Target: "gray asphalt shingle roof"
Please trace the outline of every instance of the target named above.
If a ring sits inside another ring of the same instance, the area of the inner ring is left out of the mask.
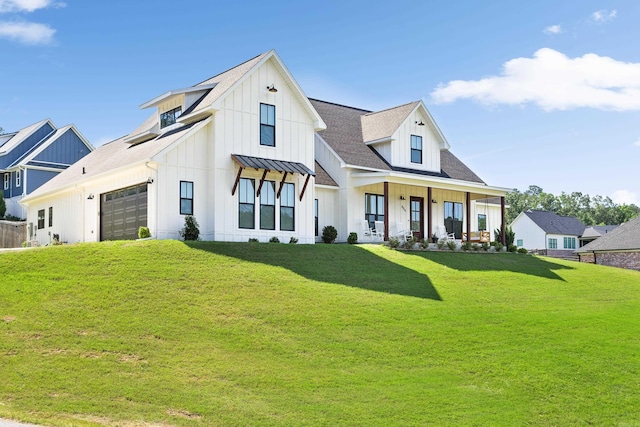
[[[640,250],[640,215],[603,235],[592,242],[578,249],[576,252],[607,251],[628,250]]]
[[[581,236],[585,229],[585,225],[581,221],[574,217],[564,216],[559,215],[554,212],[538,210],[528,210],[523,213],[530,218],[535,223],[547,233],[569,235]]]
[[[391,166],[369,146],[364,142],[390,136],[416,107],[420,102],[411,103],[377,113],[365,110],[314,99],[310,99],[311,103],[326,124],[328,129],[319,132],[320,136],[326,141],[345,163],[356,166],[382,170],[391,170],[422,175],[440,177],[480,183],[485,182],[481,179],[453,154],[448,150],[441,150],[441,169],[440,173]],[[384,122],[374,126],[374,119]],[[363,126],[368,129],[363,131]]]

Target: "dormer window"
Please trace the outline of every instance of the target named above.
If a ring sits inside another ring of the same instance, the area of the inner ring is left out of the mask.
[[[163,128],[172,125],[176,123],[177,118],[179,118],[182,112],[182,107],[177,107],[173,109],[160,114],[160,128]]]
[[[411,135],[411,163],[422,163],[422,137],[415,135]]]

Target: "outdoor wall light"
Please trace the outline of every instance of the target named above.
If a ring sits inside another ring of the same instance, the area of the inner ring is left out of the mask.
[[[87,198],[89,200],[93,200],[94,198],[94,194],[92,193],[91,192]]]
[[[405,197],[402,195],[400,195],[400,200],[405,200]]]
[[[149,177],[147,181],[147,184],[152,184],[154,181],[154,179],[150,177]]]
[[[272,93],[276,93],[278,91],[275,87],[273,83],[272,85],[268,86],[267,89],[268,91]]]
[[[415,123],[419,126],[423,126],[425,125],[423,121],[421,120],[419,121],[415,121]]]
[[[430,201],[434,204],[437,204],[437,200],[433,199]]]

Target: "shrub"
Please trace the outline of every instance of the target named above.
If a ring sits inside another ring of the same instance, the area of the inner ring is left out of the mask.
[[[289,241],[289,244],[297,244],[298,242],[298,238],[292,236]]]
[[[322,234],[322,241],[329,244],[334,242],[336,239],[338,234],[336,228],[330,225],[323,227]]]
[[[256,243],[260,241],[256,238],[250,238],[249,237],[248,242],[252,243]]]
[[[472,246],[472,250],[475,251],[479,251],[481,247],[478,243],[473,243]]]
[[[0,218],[3,218],[6,212],[6,203],[5,201],[2,193],[0,193]]]
[[[149,238],[152,236],[148,227],[139,227],[138,234],[138,238],[142,239]]]
[[[519,253],[526,254],[528,253],[528,250],[525,248],[520,248],[516,251]]]
[[[466,241],[461,245],[461,249],[465,251],[470,251],[472,246],[471,242],[470,241]]]
[[[447,240],[445,239],[441,239],[437,242],[437,246],[440,250],[444,249],[447,244]]]
[[[347,240],[347,241],[349,244],[353,244],[357,243],[358,239],[358,237],[357,233],[353,232],[351,232],[348,237]]]
[[[489,247],[490,249],[490,244],[487,242],[483,242],[481,246],[484,251],[488,251]]]
[[[413,238],[408,239],[403,243],[403,247],[406,249],[413,249],[416,243],[417,243],[417,239],[415,237],[411,237]]]
[[[419,242],[420,248],[423,249],[427,249],[429,245],[429,241],[426,239],[420,239]]]
[[[448,240],[446,243],[447,246],[450,250],[455,251],[457,247],[457,243],[453,240]]]
[[[59,234],[53,234],[52,243],[52,245],[56,246],[58,245],[62,245],[61,241],[60,243],[60,238]]]
[[[400,240],[396,237],[390,237],[388,241],[389,247],[395,249],[399,247],[400,245]]]
[[[518,248],[517,247],[516,245],[512,244],[510,245],[508,245],[508,251],[514,253],[516,252]]]
[[[515,240],[515,234],[511,227],[506,225],[505,230],[505,238],[507,247],[512,246]],[[494,230],[494,237],[496,241],[501,242],[501,230],[502,229],[498,228]]]
[[[280,241],[278,237],[274,236],[269,239],[269,243],[280,243]]]
[[[181,229],[179,233],[182,238],[186,241],[194,241],[199,240],[199,226],[194,216],[188,214],[185,218],[185,226]]]
[[[502,243],[498,242],[497,243],[496,241],[494,246],[496,251],[498,252],[502,251],[503,246]]]

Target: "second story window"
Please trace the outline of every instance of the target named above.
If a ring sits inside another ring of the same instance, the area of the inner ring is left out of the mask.
[[[411,135],[411,163],[422,163],[422,137],[415,135]]]
[[[163,128],[171,125],[176,123],[176,119],[180,117],[182,111],[181,107],[178,107],[160,114],[160,127]]]
[[[21,171],[19,170],[17,171],[16,172],[15,181],[16,187],[20,187],[21,185]]]
[[[10,185],[10,173],[5,173],[4,176],[4,190],[8,190]]]
[[[261,103],[260,106],[260,145],[267,146],[275,147],[275,106]]]

